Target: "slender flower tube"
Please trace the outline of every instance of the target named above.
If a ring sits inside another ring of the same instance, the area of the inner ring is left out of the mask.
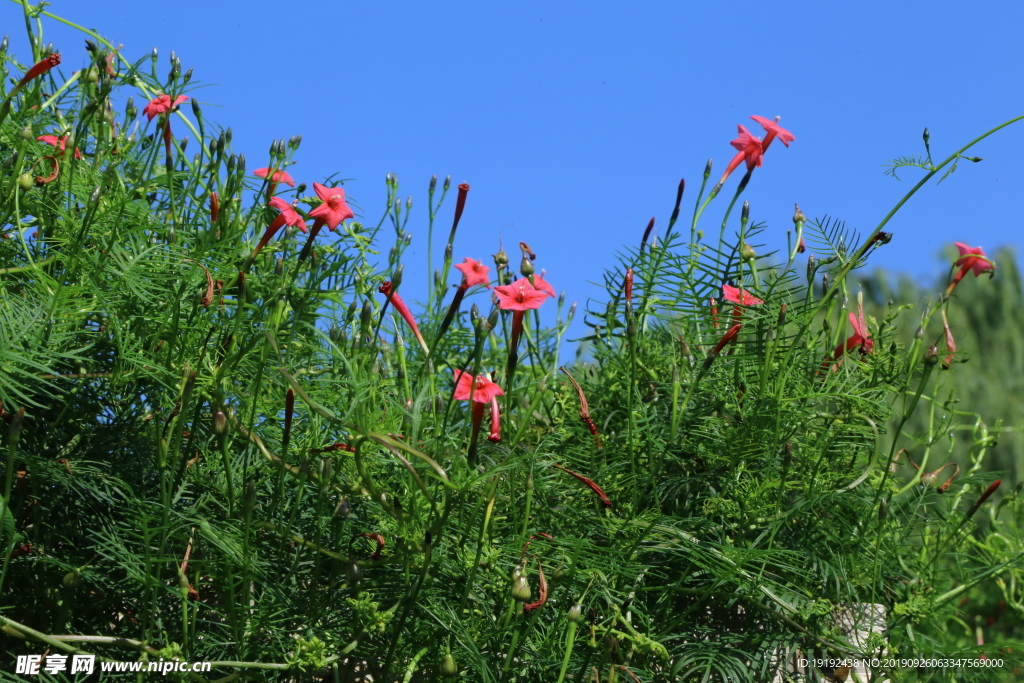
[[[711,195],[716,196],[730,175],[742,162],[746,162],[748,172],[762,165],[763,148],[761,139],[750,134],[744,126],[738,125],[739,137],[729,143],[738,151],[729,163],[723,175],[712,190]]]
[[[985,272],[994,273],[996,266],[985,254],[981,247],[971,247],[959,242],[954,242],[960,256],[953,266],[960,266],[960,269],[951,281],[944,293],[943,298],[948,298],[959,282],[972,270],[976,278]]]
[[[494,292],[499,301],[499,307],[503,310],[513,310],[513,316],[511,338],[509,344],[509,358],[506,376],[506,381],[510,382],[518,360],[518,343],[521,335],[525,311],[539,308],[548,297],[547,293],[536,288],[525,276],[509,285],[495,287]]]
[[[633,296],[634,273],[632,268],[627,268],[623,285],[624,293],[627,304],[631,304]]]
[[[211,223],[216,223],[219,215],[219,198],[217,192],[213,190],[210,197],[210,215]]]
[[[491,414],[491,430],[487,440],[493,443],[499,443],[501,439],[500,411],[496,396],[490,400]]]
[[[437,336],[438,341],[444,335],[458,311],[466,292],[470,287],[482,285],[489,288],[489,268],[479,261],[466,257],[463,263],[454,266],[464,275],[462,281],[456,292],[448,311],[439,328]]]
[[[26,85],[31,81],[47,72],[61,63],[61,55],[58,53],[54,53],[43,59],[30,68],[18,83],[14,87],[8,95],[7,99],[10,100]]]
[[[843,343],[837,345],[832,355],[826,358],[822,364],[822,369],[826,368],[832,363],[840,359],[843,355],[851,352],[855,349],[859,348],[862,356],[873,353],[874,340],[870,336],[865,320],[863,306],[863,293],[858,293],[858,313],[849,312],[849,321],[855,332]]]
[[[717,302],[715,298],[711,297],[709,301],[713,325],[714,329],[719,329]]]
[[[742,327],[742,324],[734,324],[721,338],[704,361],[704,370],[707,370],[712,364],[724,347],[735,339]]]
[[[391,281],[385,281],[378,289],[379,292],[386,295],[388,300],[399,313],[411,328],[421,347],[429,356],[429,350],[419,330],[415,320],[406,304],[397,292],[392,293],[392,285]]]

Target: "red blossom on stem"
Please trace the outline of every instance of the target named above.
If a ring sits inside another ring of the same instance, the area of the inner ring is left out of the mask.
[[[36,138],[37,141],[42,142],[57,147],[62,154],[65,151],[66,147],[67,136],[58,137],[53,135],[43,135]],[[74,153],[75,160],[83,158],[81,152],[76,146]]]
[[[750,118],[759,124],[766,132],[765,138],[762,142],[762,153],[766,150],[773,140],[777,137],[784,145],[788,147],[790,142],[795,141],[795,136],[791,133],[778,125],[779,116],[773,121],[761,116],[753,115]]]
[[[58,53],[54,53],[41,60],[32,67],[28,71],[11,91],[7,98],[10,99],[27,84],[34,79],[47,72],[61,63],[61,55]]]
[[[744,126],[738,125],[739,137],[729,143],[737,149],[737,153],[730,161],[723,175],[713,190],[713,194],[717,194],[729,176],[741,163],[745,161],[749,172],[762,165],[763,148],[761,139],[750,134]]]
[[[540,275],[533,275],[533,284],[536,289],[545,293],[554,299],[557,295],[552,285],[545,280],[546,270],[542,270]]]
[[[717,302],[715,297],[709,298],[709,302],[713,325],[714,329],[719,329]]]
[[[764,304],[763,300],[750,294],[749,291],[743,290],[731,285],[725,284],[722,288],[725,301],[744,306],[750,306]]]
[[[429,356],[429,350],[407,305],[397,292],[392,292],[392,285],[390,281],[385,281],[378,289],[379,292],[386,295],[389,301],[411,328],[421,347]]]
[[[187,96],[179,96],[172,101],[169,95],[161,93],[144,107],[143,112],[151,122],[153,118],[159,115],[168,113],[176,107],[189,99]]]
[[[463,281],[460,288],[467,288],[482,285],[489,286],[489,268],[481,262],[465,256],[463,263],[454,265],[463,275]]]
[[[980,507],[996,490],[1001,485],[1001,480],[995,480],[986,490],[972,506],[965,515],[969,519]]]
[[[498,396],[504,396],[504,392],[498,384],[492,381],[485,375],[474,375],[455,368],[453,372],[456,382],[454,400],[470,400],[482,404],[487,404]]]
[[[255,176],[266,179],[270,176],[269,180],[272,183],[284,183],[291,187],[295,187],[295,183],[292,177],[285,170],[272,169],[268,167],[266,168],[257,169],[253,172]]]
[[[985,272],[994,272],[996,265],[985,254],[981,247],[971,247],[959,242],[954,243],[959,252],[959,258],[954,262],[954,266],[959,266],[960,270],[956,274],[951,281],[944,294],[944,298],[948,298],[954,289],[969,272],[973,271],[976,278]]]
[[[219,198],[217,192],[213,190],[210,197],[210,217],[212,223],[216,223],[219,215]]]
[[[509,285],[495,287],[494,292],[499,302],[499,307],[503,310],[513,310],[513,317],[506,377],[510,383],[518,360],[518,343],[521,335],[525,311],[539,308],[548,297],[547,293],[536,288],[525,276]]]
[[[632,268],[627,268],[623,285],[624,293],[627,304],[631,304],[633,296],[634,274]]]
[[[314,181],[314,190],[323,203],[310,212],[309,216],[319,222],[325,223],[332,232],[342,221],[354,217],[354,212],[350,209],[345,200],[345,190],[341,187],[329,188]],[[313,229],[316,230],[316,223]]]

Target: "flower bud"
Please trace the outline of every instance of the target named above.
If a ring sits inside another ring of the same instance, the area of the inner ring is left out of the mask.
[[[433,174],[429,184],[428,192],[432,195],[435,191],[437,182],[437,175]]]
[[[233,154],[228,157],[227,163],[227,169],[229,173],[233,173],[236,167],[237,163],[237,156]]]
[[[406,204],[406,211],[411,210],[413,203],[413,198],[411,195],[407,197]]]
[[[915,332],[915,335],[914,335],[916,339],[922,339],[924,336],[924,330],[923,326],[919,326]]]
[[[926,146],[929,144],[930,136],[929,129],[926,127],[923,132],[923,140]]]
[[[72,589],[78,586],[81,581],[81,576],[79,570],[74,570],[65,574],[62,580],[62,583],[65,588]]]
[[[346,580],[349,586],[354,586],[360,582],[364,575],[364,571],[357,562],[357,561],[350,559],[346,565],[345,570],[345,574]]]
[[[521,274],[525,277],[527,277],[534,274],[535,271],[533,265],[527,256],[524,254],[521,261],[520,270]]]
[[[449,678],[453,678],[457,676],[458,672],[458,667],[454,657],[450,654],[446,654],[443,659],[441,665],[441,672],[444,677]]]
[[[126,103],[125,110],[126,117],[129,119],[134,119],[137,113],[137,109],[135,106],[133,97],[130,95]]]
[[[227,424],[225,415],[222,411],[218,411],[214,414],[213,421],[213,425],[214,433],[218,436],[224,436],[227,432]]]
[[[244,153],[240,153],[238,156],[237,163],[238,171],[239,175],[245,175],[246,161]]]
[[[712,160],[713,159],[709,158],[706,165],[703,176],[705,180],[709,178],[711,174],[712,168]]]
[[[447,191],[450,187],[451,180],[451,176],[447,175],[444,181],[443,188],[444,191]]]
[[[6,34],[0,43],[0,54],[6,53],[8,49],[9,45],[9,38]]]
[[[793,222],[798,226],[806,221],[806,216],[795,202],[795,211],[793,217]]]
[[[582,606],[579,604],[574,604],[570,609],[568,613],[568,620],[573,623],[576,623],[580,621],[582,617]]]
[[[283,275],[283,257],[277,257],[275,264],[275,276],[279,277]]]
[[[749,215],[750,211],[749,201],[744,201],[742,206],[741,217],[741,221],[746,223],[749,219]]]
[[[188,85],[193,75],[194,67],[190,67],[190,69],[186,71],[183,77],[183,83]]]
[[[526,578],[521,569],[517,567],[513,574],[512,596],[514,600],[524,603],[529,602],[532,596],[531,590]]]
[[[232,130],[229,126],[224,133],[225,141],[228,145],[232,142],[233,134]]]

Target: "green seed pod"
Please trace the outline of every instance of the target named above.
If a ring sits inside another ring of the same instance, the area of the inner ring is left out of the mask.
[[[26,125],[22,130],[20,134],[22,140],[27,141],[32,141],[34,138],[34,133],[32,128],[30,125]]]
[[[22,190],[27,192],[33,188],[35,184],[34,179],[31,174],[26,173],[19,175],[19,185]]]
[[[938,363],[938,351],[937,346],[932,345],[926,352],[923,359],[924,365],[929,367],[934,365]]]
[[[62,580],[62,583],[65,588],[72,589],[77,587],[81,582],[81,575],[78,570],[74,570],[65,574]]]
[[[446,654],[443,659],[441,665],[441,672],[444,677],[449,678],[453,678],[457,676],[458,672],[458,667],[454,657],[450,654]]]
[[[575,623],[579,622],[582,616],[582,607],[580,604],[576,604],[571,607],[569,611],[568,616],[569,621]]]

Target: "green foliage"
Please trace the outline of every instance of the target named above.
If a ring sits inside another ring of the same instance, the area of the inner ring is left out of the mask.
[[[1002,411],[985,377],[940,369],[946,353],[931,348],[938,314],[948,314],[960,345],[953,359],[1004,349],[1002,387],[1013,388],[1020,358],[1020,279],[1003,258],[996,283],[968,281],[923,309],[924,335],[907,334],[922,318],[887,300],[884,277],[855,281],[854,274],[886,240],[878,227],[864,241],[837,220],[799,221],[816,256],[805,274],[796,270],[797,246],[779,257],[758,242],[769,227],[732,214],[749,172],[724,212],[719,240],[706,240],[698,221],[720,189],[700,191],[689,230],[676,229],[678,205],[664,240],[625,251],[605,277],[608,298],[585,311],[593,359],[558,372],[563,337],[574,312],[558,300],[556,325],[501,309],[478,287],[449,294],[450,250],[412,330],[400,293],[411,206],[398,202],[398,179],[389,176],[383,216],[341,223],[332,239],[285,229],[261,251],[256,245],[276,216],[265,201],[286,195],[316,213],[322,197],[253,179],[227,131],[212,128],[190,104],[143,122],[132,104],[121,118],[112,109],[121,96],[176,98],[193,87],[174,62],[167,80],[158,79],[155,56],[131,64],[90,32],[93,67],[64,82],[52,70],[9,92],[0,119],[0,353],[4,478],[0,524],[2,679],[11,680],[13,656],[62,651],[94,653],[104,661],[209,660],[218,679],[425,681],[458,678],[476,681],[765,681],[789,675],[789,658],[997,654],[1021,640],[1021,506],[1015,489],[986,502],[979,497],[997,476],[986,467],[1000,431],[972,410],[1019,422],[1018,407]],[[471,406],[452,381],[461,371],[498,382],[505,394],[490,406]],[[430,237],[450,186],[430,184],[426,222]],[[273,143],[267,167],[284,169],[300,145],[296,139]],[[964,672],[957,680],[1010,680],[1013,667]],[[875,670],[893,680],[937,680],[935,671]],[[500,408],[502,432],[480,433],[485,415]],[[877,634],[867,632],[871,605],[886,609]],[[857,321],[859,281],[867,296],[866,330]],[[947,486],[942,465],[951,457],[963,467]],[[926,179],[958,160],[961,151],[927,169]],[[64,152],[35,138],[67,138]],[[497,262],[501,285],[514,277]]]

